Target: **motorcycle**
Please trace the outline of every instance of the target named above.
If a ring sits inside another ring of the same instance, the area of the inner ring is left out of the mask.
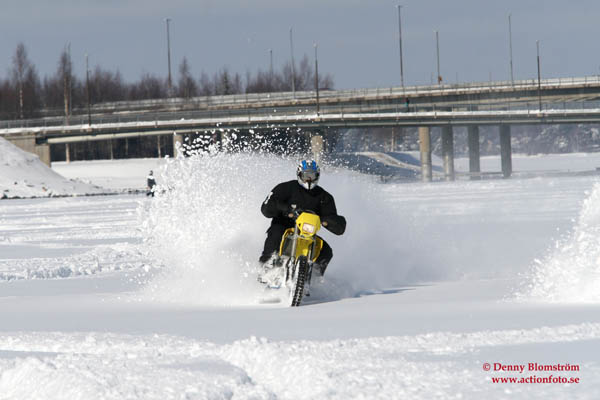
[[[299,306],[304,296],[308,296],[314,262],[318,257],[323,246],[323,240],[317,234],[321,227],[320,217],[311,210],[299,210],[293,204],[291,214],[295,220],[294,227],[286,230],[283,234],[277,258],[273,262],[272,267],[265,273],[259,276],[259,281],[266,284],[268,289],[284,291],[284,300],[292,307]]]

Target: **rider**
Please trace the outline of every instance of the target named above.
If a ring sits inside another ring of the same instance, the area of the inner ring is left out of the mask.
[[[294,226],[294,209],[314,211],[321,219],[322,226],[337,235],[342,235],[346,227],[346,219],[342,216],[338,216],[333,196],[318,185],[320,174],[320,169],[316,162],[304,160],[297,165],[297,179],[278,184],[269,194],[261,206],[261,211],[265,217],[272,218],[271,225],[267,231],[267,236],[262,254],[258,260],[263,264],[275,257],[285,230]],[[333,255],[331,247],[324,241],[320,254],[315,263],[316,271],[323,275]]]

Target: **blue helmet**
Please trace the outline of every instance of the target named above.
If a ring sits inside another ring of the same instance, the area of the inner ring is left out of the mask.
[[[319,180],[320,174],[320,169],[315,160],[303,160],[298,164],[297,171],[297,179],[299,184],[303,187],[308,190],[312,189],[317,186]]]

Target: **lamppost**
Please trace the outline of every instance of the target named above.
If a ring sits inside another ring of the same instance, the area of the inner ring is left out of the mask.
[[[511,14],[508,15],[509,33],[509,42],[510,68],[511,84],[514,86],[513,64],[512,40],[512,35],[511,18]]]
[[[88,55],[86,52],[85,56],[86,64],[86,89],[87,103],[88,121],[88,125],[91,126],[91,117],[90,102],[91,104],[90,97],[89,76],[89,68]]]
[[[437,79],[438,85],[440,85],[442,81],[442,78],[440,72],[440,65],[439,46],[439,33],[436,29],[435,33],[436,39],[436,45],[437,65]]]
[[[316,107],[317,115],[318,117],[320,112],[319,97],[319,88],[318,67],[318,59],[317,52],[318,46],[316,42],[314,43],[315,59],[315,79],[316,99]]]
[[[292,90],[294,98],[295,98],[295,70],[294,61],[293,40],[293,27],[290,27],[290,41],[291,61],[291,78]]]
[[[537,62],[538,82],[538,93],[539,107],[540,113],[542,109],[541,92],[541,78],[540,61],[539,44],[539,40],[536,40],[537,58]]]
[[[268,86],[269,92],[271,92],[273,87],[273,51],[270,47],[270,49],[268,49],[269,53],[270,61],[269,67],[269,71]]]
[[[402,40],[401,18],[401,10],[402,6],[401,5],[397,5],[398,13],[398,19],[399,39],[399,43],[400,65],[400,73],[401,85],[404,89],[404,83],[403,62]]]
[[[166,24],[167,42],[167,47],[168,69],[168,88],[169,96],[171,96],[172,90],[172,85],[171,64],[170,43],[170,23],[171,19],[170,18],[166,18],[165,20]]]

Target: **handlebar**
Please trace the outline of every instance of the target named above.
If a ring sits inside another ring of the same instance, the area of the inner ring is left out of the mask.
[[[303,212],[305,212],[313,214],[318,215],[317,213],[312,210],[296,208],[298,207],[294,204],[292,204],[291,207],[290,211],[288,212],[287,216],[295,221]],[[326,221],[321,220],[321,224],[326,227],[328,225],[327,221]]]

